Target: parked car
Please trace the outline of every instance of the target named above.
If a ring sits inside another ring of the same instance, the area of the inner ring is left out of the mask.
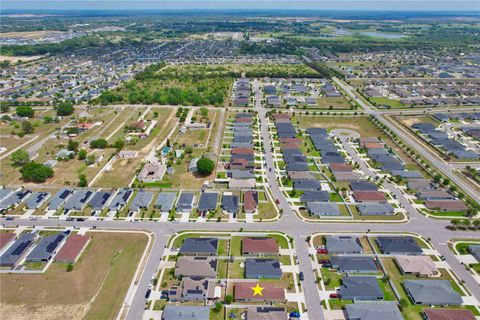
[[[305,273],[301,272],[300,271],[299,276],[300,281],[304,281],[304,274]]]
[[[148,299],[151,293],[151,289],[149,289],[146,291],[145,298]]]
[[[332,293],[328,296],[333,299],[337,299],[341,298],[341,295],[338,293]]]
[[[14,217],[6,217],[5,220],[10,221],[14,220]]]
[[[295,311],[290,313],[289,314],[289,318],[300,318],[300,316],[301,316],[299,312]]]
[[[328,254],[328,250],[323,248],[317,248],[317,254]]]

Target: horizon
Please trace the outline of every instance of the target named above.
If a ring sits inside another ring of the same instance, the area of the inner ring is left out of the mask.
[[[267,0],[238,2],[230,0],[196,1],[187,0],[175,1],[115,1],[111,0],[93,1],[80,1],[54,0],[44,1],[18,0],[16,1],[2,1],[1,13],[12,12],[104,12],[141,12],[145,11],[154,12],[190,11],[209,12],[227,11],[232,12],[263,12],[267,11],[276,12],[287,10],[298,12],[304,11],[317,13],[322,11],[329,12],[419,12],[424,13],[428,12],[473,13],[480,14],[480,1],[437,1],[431,0],[415,1],[411,0],[405,1],[391,1],[387,0],[379,1],[342,0],[330,1],[313,0],[309,1],[275,1]]]

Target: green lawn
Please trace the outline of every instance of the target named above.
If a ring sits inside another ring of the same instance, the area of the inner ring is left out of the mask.
[[[369,99],[372,104],[379,106],[383,105],[389,107],[395,108],[404,107],[405,105],[398,100],[391,99],[384,97],[370,97]]]
[[[327,268],[321,268],[321,272],[323,281],[325,285],[326,289],[334,289],[340,286],[341,284],[342,275],[335,271]]]
[[[457,243],[455,247],[458,252],[462,255],[469,254],[468,249],[469,246],[474,245],[480,245],[480,242],[463,242],[461,243]]]

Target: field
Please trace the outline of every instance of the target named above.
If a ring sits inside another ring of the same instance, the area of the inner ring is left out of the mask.
[[[146,236],[142,234],[122,233],[90,233],[92,240],[84,253],[74,266],[73,272],[66,272],[66,264],[52,264],[44,275],[29,275],[15,274],[2,275],[2,285],[0,289],[1,311],[4,319],[80,319],[114,319],[123,301],[147,241]]]
[[[375,107],[376,106],[385,106],[389,107],[396,108],[404,107],[405,105],[401,102],[400,101],[384,97],[370,97],[369,99]]]
[[[324,109],[330,109],[328,108],[335,109],[350,109],[352,105],[342,96],[340,97],[320,97],[317,99],[318,107]]]

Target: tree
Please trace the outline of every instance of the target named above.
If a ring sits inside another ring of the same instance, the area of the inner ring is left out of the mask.
[[[118,139],[113,145],[114,148],[118,151],[119,151],[124,147],[125,143],[126,142],[122,139]]]
[[[53,169],[44,165],[34,162],[29,162],[24,164],[20,170],[23,180],[29,182],[40,182],[38,183],[45,182],[49,178],[53,176]]]
[[[90,147],[96,149],[103,149],[107,148],[108,144],[107,140],[103,139],[99,139],[95,140],[92,140],[90,143]]]
[[[73,114],[74,111],[74,107],[72,102],[68,101],[63,101],[59,103],[55,106],[56,113],[57,111],[57,116],[65,116]]]
[[[79,144],[79,142],[74,140],[70,139],[67,146],[68,150],[73,151],[77,151]]]
[[[69,263],[66,268],[66,271],[69,272],[73,271],[73,269],[74,267],[72,263]]]
[[[90,165],[94,163],[95,161],[95,156],[92,154],[91,154],[87,156],[86,159],[87,164]]]
[[[22,149],[19,149],[12,153],[11,157],[12,163],[15,166],[21,166],[29,162],[30,160],[28,152]]]
[[[22,127],[22,133],[25,134],[29,134],[34,132],[34,128],[32,124],[28,121],[22,121],[21,125]]]
[[[232,303],[233,301],[233,296],[231,295],[226,295],[225,298],[225,303],[228,305]]]
[[[17,116],[22,117],[34,118],[34,111],[31,106],[20,106],[16,107],[16,112]]]
[[[79,179],[78,186],[81,187],[86,187],[88,185],[87,181],[86,176],[85,174],[81,174],[79,175]]]
[[[87,156],[87,151],[84,149],[80,149],[78,153],[78,159],[81,160],[85,160]]]
[[[474,220],[472,223],[474,227],[478,229],[479,227],[480,229],[480,219],[476,219],[478,220]]]
[[[52,123],[53,121],[53,117],[48,115],[45,115],[43,118],[43,122],[46,124]]]
[[[211,159],[203,157],[204,158],[199,159],[197,163],[197,170],[199,174],[207,176],[211,174],[213,172],[214,168],[214,163]]]
[[[223,304],[221,302],[217,302],[215,305],[215,307],[211,310],[215,313],[219,313],[223,308]]]

